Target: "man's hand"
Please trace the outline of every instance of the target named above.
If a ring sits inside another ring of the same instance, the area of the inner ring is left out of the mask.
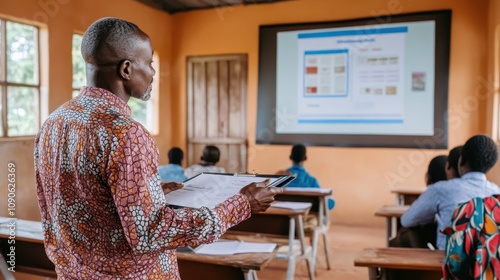
[[[168,182],[167,183],[163,183],[161,186],[165,195],[173,191],[180,189],[184,186],[182,183]]]
[[[278,194],[283,194],[283,188],[271,187],[266,187],[270,180],[268,179],[259,183],[252,183],[244,187],[240,191],[240,193],[246,196],[250,203],[251,211],[252,213],[256,213],[264,211],[268,209],[271,205],[274,200],[274,196]]]

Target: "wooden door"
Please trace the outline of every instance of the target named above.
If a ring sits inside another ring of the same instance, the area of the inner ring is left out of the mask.
[[[224,55],[222,56],[203,56],[187,57],[187,88],[188,92],[187,109],[188,115],[187,119],[188,125],[187,134],[187,165],[199,163],[203,148],[207,145],[215,145],[221,150],[221,158],[217,165],[225,168],[227,172],[246,172],[247,142],[246,96],[247,90],[247,55]]]

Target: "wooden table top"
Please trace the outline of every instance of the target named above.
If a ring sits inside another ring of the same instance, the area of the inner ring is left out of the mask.
[[[389,268],[396,269],[423,270],[440,271],[445,257],[444,251],[440,250],[435,250],[433,251],[428,249],[414,248],[396,248],[392,247],[390,248],[366,248],[360,253],[356,257],[354,261],[354,266],[375,267]]]
[[[408,210],[411,207],[408,205],[384,205],[379,209],[375,212],[375,216],[386,217],[396,217],[398,218],[402,216],[404,212]]]
[[[393,193],[405,195],[419,195],[423,193],[426,189],[425,188],[421,188],[404,186],[397,186],[391,189],[391,193]]]
[[[177,252],[177,258],[180,260],[185,260],[205,263],[228,266],[237,267],[246,270],[261,270],[269,264],[276,254],[276,250],[271,253],[246,253],[223,256],[219,255],[216,256],[212,255],[197,254],[192,252]]]
[[[4,217],[0,217],[0,237],[5,238],[9,238],[11,230],[11,222],[15,222],[15,236],[16,240],[26,241],[43,244],[44,240],[42,226],[40,221],[32,221],[20,219],[12,219]]]

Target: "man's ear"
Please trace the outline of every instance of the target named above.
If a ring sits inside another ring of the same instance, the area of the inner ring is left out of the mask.
[[[119,69],[118,69],[120,77],[121,77],[126,80],[130,80],[131,72],[131,61],[127,59],[124,60],[119,63]]]
[[[464,166],[466,164],[466,160],[461,156],[459,158],[459,166]]]

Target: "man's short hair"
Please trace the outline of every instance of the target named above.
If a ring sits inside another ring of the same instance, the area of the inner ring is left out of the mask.
[[[117,63],[120,61],[106,61],[113,58],[104,58],[99,56],[101,49],[104,48],[115,52],[115,56],[119,57],[124,54],[128,53],[130,47],[140,37],[143,32],[133,23],[117,18],[108,17],[97,20],[88,28],[83,36],[81,47],[81,52],[84,59],[87,63],[99,64],[105,62],[110,62]],[[118,59],[125,59],[129,57],[122,57]]]
[[[489,171],[493,167],[497,161],[498,157],[498,150],[496,145],[494,141],[489,137],[485,135],[476,135],[472,137],[463,145],[460,165],[468,164],[471,171],[475,171],[485,173]]]
[[[209,145],[204,148],[202,157],[201,158],[203,161],[215,164],[219,161],[220,157],[220,152],[218,148],[215,146]]]
[[[305,160],[306,158],[306,147],[302,144],[297,144],[293,146],[292,149],[291,153],[290,158],[294,163],[299,163]]]
[[[448,162],[448,166],[454,170],[455,173],[456,171],[456,175],[459,175],[458,164],[459,166],[459,159],[461,155],[463,146],[458,146],[450,150],[447,160]]]
[[[170,149],[168,153],[169,163],[172,164],[176,164],[181,165],[183,158],[183,152],[180,148],[176,147],[174,147]]]

